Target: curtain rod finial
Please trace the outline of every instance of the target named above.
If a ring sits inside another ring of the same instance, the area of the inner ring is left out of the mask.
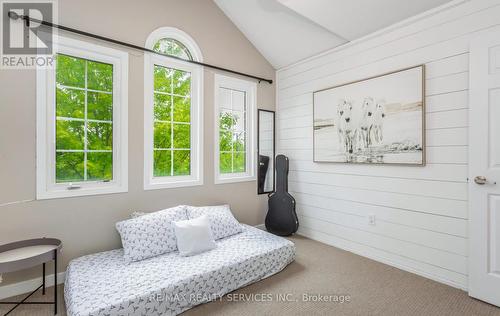
[[[19,19],[20,17],[17,13],[13,11],[9,11],[8,13],[8,17],[15,20]]]

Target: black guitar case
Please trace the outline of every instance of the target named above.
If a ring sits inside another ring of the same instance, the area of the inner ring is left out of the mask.
[[[268,212],[266,216],[265,223],[267,230],[272,233],[281,236],[286,236],[291,235],[298,230],[299,224],[295,208],[295,200],[288,192],[288,179],[289,159],[283,155],[278,155],[276,158],[276,191],[269,195],[268,206]]]

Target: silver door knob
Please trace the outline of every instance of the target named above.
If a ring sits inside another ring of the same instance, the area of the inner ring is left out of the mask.
[[[487,181],[486,177],[482,176],[476,176],[474,179],[474,181],[476,184],[483,185],[487,183]]]

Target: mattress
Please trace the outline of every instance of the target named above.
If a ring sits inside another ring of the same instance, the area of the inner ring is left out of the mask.
[[[97,315],[176,315],[199,304],[220,298],[225,294],[279,272],[295,259],[295,245],[288,240],[244,224],[243,232],[217,241],[217,249],[190,257],[182,257],[175,252],[128,264],[123,260],[123,249],[118,249],[85,256],[72,260],[67,268],[64,292],[68,316]]]

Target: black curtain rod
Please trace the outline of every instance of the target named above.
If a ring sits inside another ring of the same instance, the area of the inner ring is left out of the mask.
[[[192,60],[184,59],[176,56],[160,53],[150,49],[140,46],[117,40],[106,37],[83,31],[52,23],[43,20],[39,20],[25,15],[20,15],[12,11],[8,12],[9,17],[14,20],[21,19],[25,21],[28,28],[30,21],[35,22],[45,26],[62,30],[85,36],[100,40],[109,42],[126,47],[151,53],[172,58],[186,62],[206,67],[247,77],[255,79],[259,82],[264,81],[272,85],[273,80],[260,77],[249,74],[244,73],[221,67]]]

